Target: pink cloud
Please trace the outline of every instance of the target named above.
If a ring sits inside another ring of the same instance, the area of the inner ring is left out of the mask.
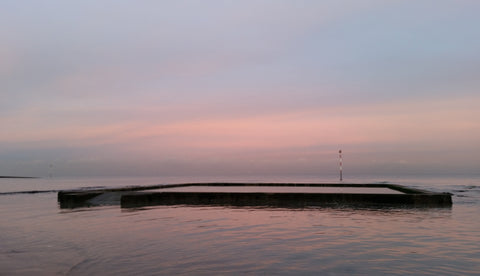
[[[95,121],[94,117],[78,118],[71,120],[53,120],[49,123],[35,114],[36,110],[26,110],[24,114],[13,118],[1,118],[2,125],[13,130],[1,137],[2,141],[41,140],[57,140],[74,141],[79,144],[92,143],[131,144],[135,146],[137,140],[142,142],[144,147],[213,148],[277,148],[300,147],[322,144],[346,144],[411,142],[416,143],[425,143],[429,141],[471,141],[480,137],[480,125],[475,119],[480,117],[480,112],[471,105],[478,100],[469,98],[453,101],[448,99],[431,102],[381,104],[368,106],[327,108],[316,110],[295,111],[243,117],[239,115],[223,118],[216,117],[195,119],[186,119],[175,121],[156,120],[153,110],[146,115],[139,110],[140,117],[133,117],[128,120]],[[171,117],[175,111],[170,109]]]

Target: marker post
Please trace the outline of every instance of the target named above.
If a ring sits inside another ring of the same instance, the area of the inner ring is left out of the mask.
[[[342,150],[339,150],[339,166],[340,172],[339,170],[340,174],[340,181],[343,181],[342,170]]]

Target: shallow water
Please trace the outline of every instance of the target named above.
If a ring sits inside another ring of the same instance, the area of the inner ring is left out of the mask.
[[[439,192],[450,192],[454,194],[452,208],[424,209],[309,208],[304,209],[163,206],[135,209],[122,209],[118,206],[106,206],[72,209],[59,209],[55,192],[37,193],[18,193],[28,191],[42,191],[103,186],[112,187],[190,182],[217,181],[221,179],[162,178],[72,179],[0,179],[0,275],[81,275],[92,274],[115,275],[226,274],[289,274],[360,275],[384,274],[395,275],[477,275],[480,270],[480,177],[435,178],[391,178],[391,182]],[[329,182],[310,178],[243,178],[222,179],[228,181]],[[356,182],[365,182],[369,180],[358,178]]]
[[[318,187],[286,186],[197,186],[189,186],[168,188],[168,190],[163,189],[153,190],[149,190],[149,192],[163,191],[176,192],[218,192],[241,193],[265,193],[269,192],[274,193],[340,193],[359,194],[363,193],[374,194],[405,194],[403,193],[389,188],[377,187]]]

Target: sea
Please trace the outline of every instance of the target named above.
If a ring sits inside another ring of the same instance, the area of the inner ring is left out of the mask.
[[[418,176],[346,177],[343,183],[391,183],[438,192],[452,193],[453,206],[445,208],[368,208],[339,206],[298,208],[207,206],[156,206],[126,209],[114,204],[68,209],[60,208],[56,198],[59,190],[200,182],[270,182],[325,183],[339,182],[334,176],[296,176],[158,177],[81,177],[73,178],[51,177],[32,179],[0,179],[0,275],[249,275],[480,275],[480,176]]]

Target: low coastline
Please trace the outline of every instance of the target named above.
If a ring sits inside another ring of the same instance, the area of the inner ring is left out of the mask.
[[[5,178],[12,179],[16,178],[23,179],[35,179],[40,177],[23,176],[0,176],[0,178]]]

